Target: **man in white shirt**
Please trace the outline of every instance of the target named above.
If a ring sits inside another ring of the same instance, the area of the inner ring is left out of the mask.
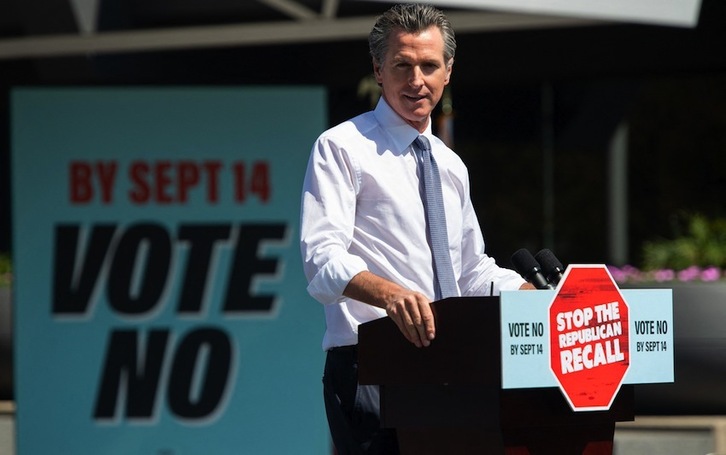
[[[500,267],[485,252],[483,237],[471,202],[468,171],[461,159],[431,132],[431,114],[451,76],[456,45],[451,25],[441,11],[426,5],[407,4],[395,6],[379,17],[370,35],[369,42],[375,76],[383,94],[375,110],[358,116],[323,132],[313,146],[303,188],[301,216],[301,250],[310,294],[323,304],[327,323],[322,348],[328,352],[323,382],[327,413],[333,439],[339,455],[363,453],[398,453],[394,433],[379,429],[377,387],[357,385],[356,349],[359,324],[389,315],[405,337],[418,347],[427,347],[435,338],[435,325],[430,303],[439,296],[427,227],[426,204],[422,201],[419,161],[412,144],[420,135],[427,139],[440,176],[449,253],[456,283],[451,295],[497,295],[501,291],[532,287],[514,271]]]

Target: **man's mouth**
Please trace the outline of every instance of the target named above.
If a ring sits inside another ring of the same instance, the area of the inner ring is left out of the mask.
[[[413,102],[416,102],[425,99],[425,96],[419,95],[412,95],[404,94],[404,97]]]

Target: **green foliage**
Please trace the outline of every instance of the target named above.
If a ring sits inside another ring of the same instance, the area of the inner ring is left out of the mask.
[[[717,219],[711,220],[700,214],[694,214],[680,217],[675,238],[644,242],[643,251],[644,270],[666,269],[681,270],[691,266],[708,267],[712,266],[722,268],[726,267],[726,219]]]
[[[9,286],[11,281],[12,275],[12,266],[10,256],[6,253],[0,253],[0,287],[5,287]]]

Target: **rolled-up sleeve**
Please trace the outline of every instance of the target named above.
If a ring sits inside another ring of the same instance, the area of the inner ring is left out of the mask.
[[[311,296],[324,304],[332,304],[341,300],[344,289],[353,277],[368,267],[363,259],[348,252],[352,239],[355,219],[356,197],[359,186],[359,174],[352,158],[330,138],[321,137],[316,142],[311,153],[304,181],[301,205],[301,252],[305,274],[309,284],[307,289]]]

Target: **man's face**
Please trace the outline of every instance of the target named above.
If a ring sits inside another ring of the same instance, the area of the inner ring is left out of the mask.
[[[421,133],[426,129],[429,116],[443,94],[444,87],[448,84],[452,70],[453,58],[448,63],[444,59],[444,42],[440,31],[435,25],[417,34],[407,33],[401,30],[392,32],[389,38],[388,49],[382,64],[373,63],[376,80],[382,87],[384,98],[396,113]]]

